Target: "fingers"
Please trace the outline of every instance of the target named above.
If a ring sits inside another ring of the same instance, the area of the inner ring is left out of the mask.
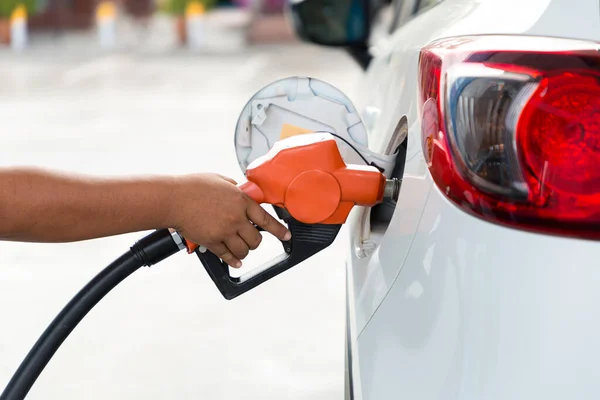
[[[243,227],[239,229],[238,234],[245,242],[248,246],[250,250],[256,250],[260,244],[262,240],[262,236],[256,228],[252,224],[248,223],[243,226]]]
[[[240,268],[242,264],[241,260],[247,256],[250,250],[249,245],[239,236],[237,236],[228,238],[226,242],[221,244],[212,246],[210,250],[224,262],[234,268]]]
[[[235,258],[239,260],[243,260],[248,254],[250,249],[247,244],[240,236],[237,235],[230,237],[226,240],[225,244],[230,252],[232,253]]]
[[[291,239],[291,232],[259,205],[253,201],[248,202],[247,214],[248,218],[257,225],[273,235],[283,241]]]
[[[224,262],[234,268],[240,268],[242,265],[240,259],[236,258],[224,243],[217,245],[213,246],[209,250],[217,256]]]

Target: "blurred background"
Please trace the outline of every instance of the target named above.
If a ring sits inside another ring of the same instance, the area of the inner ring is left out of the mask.
[[[233,134],[239,113],[253,94],[271,81],[294,75],[312,76],[329,82],[352,97],[362,70],[345,52],[298,43],[291,31],[282,0],[196,0],[123,0],[102,2],[95,0],[0,0],[0,166],[33,165],[52,169],[100,175],[174,174],[213,171],[242,180],[233,149]],[[344,241],[342,232],[332,247],[303,264],[233,301],[224,301],[195,256],[178,255],[153,268],[141,270],[112,292],[85,318],[54,357],[29,394],[28,399],[341,399],[344,381]],[[73,295],[106,265],[129,248],[144,232],[71,244],[36,244],[0,243],[0,387],[4,387],[41,332]],[[266,239],[264,246],[248,258],[248,264],[265,260],[281,252],[276,243]]]

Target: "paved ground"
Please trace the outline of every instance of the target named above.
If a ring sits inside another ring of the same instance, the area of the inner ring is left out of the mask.
[[[101,302],[64,344],[32,390],[28,399],[341,399],[343,390],[343,246],[339,241],[326,252],[231,303],[222,299],[195,257],[181,254],[154,268],[141,270]],[[308,75],[327,80],[350,94],[361,72],[345,54],[301,46],[254,48],[191,55],[183,51],[166,51],[102,54],[88,44],[90,37],[58,38],[56,42],[39,39],[28,54],[18,55],[0,50],[0,165],[30,164],[95,174],[180,173],[215,170],[241,180],[231,142],[238,114],[250,96],[267,82],[290,75]],[[0,385],[4,386],[28,350],[52,318],[83,285],[141,235],[134,234],[80,243],[57,245],[0,243]],[[267,259],[264,250],[248,260]],[[272,241],[264,245],[266,251],[277,249]]]

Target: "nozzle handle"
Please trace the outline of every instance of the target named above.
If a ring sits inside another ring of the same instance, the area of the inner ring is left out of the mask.
[[[232,277],[229,272],[229,266],[214,254],[206,249],[201,250],[197,248],[195,252],[218,289],[225,299],[230,300],[258,286],[285,271],[291,268],[331,245],[339,232],[341,225],[318,224],[305,224],[294,219],[283,209],[274,206],[277,213],[287,224],[293,238],[289,241],[282,242],[284,252],[270,261],[239,277]]]

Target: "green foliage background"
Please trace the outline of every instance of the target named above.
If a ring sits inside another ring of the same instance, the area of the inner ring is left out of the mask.
[[[12,14],[15,9],[18,5],[23,4],[27,11],[28,15],[32,15],[36,13],[38,9],[38,0],[0,0],[0,18],[9,18]]]
[[[162,0],[160,4],[160,9],[164,12],[174,15],[184,15],[187,4],[193,0]],[[218,0],[197,0],[204,5],[207,11],[215,6],[218,2]]]

